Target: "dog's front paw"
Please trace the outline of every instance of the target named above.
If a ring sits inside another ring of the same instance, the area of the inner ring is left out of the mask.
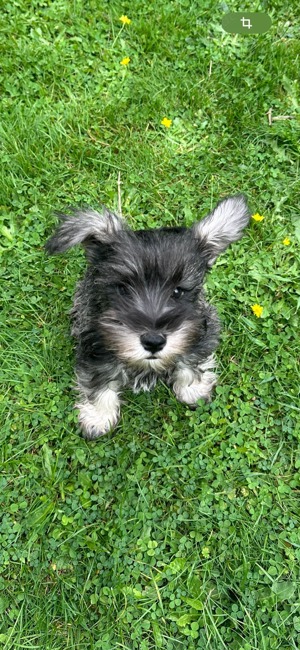
[[[213,388],[217,382],[217,378],[215,373],[206,371],[203,374],[200,381],[193,381],[191,384],[181,383],[179,376],[173,387],[174,393],[179,401],[187,404],[190,406],[196,406],[198,400],[202,399],[208,402],[211,400],[211,395]]]
[[[120,413],[120,403],[117,394],[110,390],[104,390],[93,403],[87,400],[83,401],[75,406],[79,409],[79,422],[83,432],[84,437],[91,440],[95,439],[107,433],[117,425]]]

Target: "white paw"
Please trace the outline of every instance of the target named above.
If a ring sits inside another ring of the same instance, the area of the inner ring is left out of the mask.
[[[107,388],[106,390],[102,391],[92,403],[86,400],[76,405],[79,410],[79,422],[82,429],[84,437],[88,439],[95,439],[107,433],[117,425],[120,413],[120,402],[117,393]]]
[[[189,384],[183,383],[180,382],[180,375],[177,379],[173,386],[174,392],[178,400],[189,405],[195,405],[199,399],[203,399],[206,401],[210,401],[213,387],[217,384],[217,378],[214,372],[207,371],[203,373],[200,381],[193,381]]]

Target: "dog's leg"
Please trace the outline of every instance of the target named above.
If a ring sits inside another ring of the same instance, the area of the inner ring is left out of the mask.
[[[216,366],[216,363],[212,354],[208,359],[195,368],[182,364],[178,367],[175,373],[175,381],[173,385],[174,392],[178,400],[191,406],[196,406],[196,404],[199,399],[203,399],[208,402],[211,398],[212,391],[217,382],[217,377],[215,373],[210,370]]]
[[[79,422],[83,431],[84,437],[88,439],[95,439],[108,432],[115,427],[118,421],[120,413],[120,400],[118,394],[118,387],[115,382],[111,382],[108,386],[99,390],[93,394],[93,398],[88,399],[86,395],[81,390],[81,401],[75,405],[79,410]]]

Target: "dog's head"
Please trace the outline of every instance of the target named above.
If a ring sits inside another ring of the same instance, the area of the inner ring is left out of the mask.
[[[89,273],[90,317],[95,327],[100,328],[107,347],[115,352],[119,358],[132,365],[159,370],[168,367],[175,357],[183,354],[197,342],[208,337],[213,314],[204,299],[203,284],[205,273],[228,245],[240,238],[249,220],[250,215],[244,195],[225,198],[206,218],[188,228],[167,228],[133,231],[129,229],[122,219],[104,208],[101,214],[90,209],[75,212],[70,216],[61,215],[63,221],[54,235],[46,244],[47,251],[51,254],[63,252],[76,244],[84,244],[90,267]]]

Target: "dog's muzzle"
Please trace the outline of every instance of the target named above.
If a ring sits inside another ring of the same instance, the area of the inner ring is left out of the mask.
[[[153,332],[148,332],[140,336],[141,345],[142,344],[145,350],[150,352],[153,354],[163,349],[166,343],[166,336]]]

